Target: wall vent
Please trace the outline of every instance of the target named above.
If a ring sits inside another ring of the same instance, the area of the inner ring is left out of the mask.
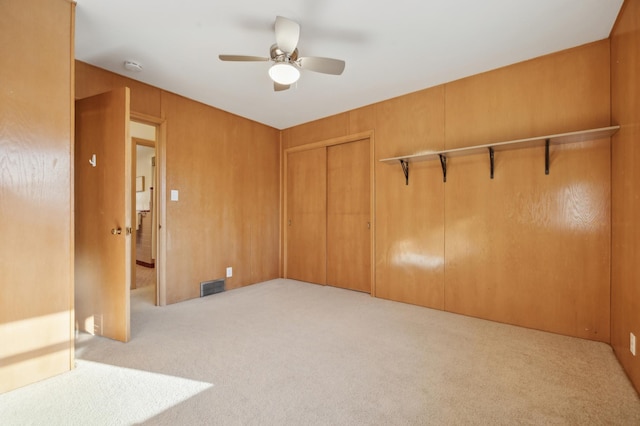
[[[214,294],[225,291],[225,279],[218,279],[216,280],[206,281],[200,283],[200,297],[208,296],[209,295]]]

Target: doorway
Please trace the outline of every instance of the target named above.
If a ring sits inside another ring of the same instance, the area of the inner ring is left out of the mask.
[[[74,297],[76,330],[125,342],[130,340],[130,308],[132,279],[135,283],[135,263],[136,186],[135,147],[131,137],[131,122],[135,121],[153,127],[154,137],[142,137],[153,141],[156,161],[155,173],[149,178],[155,189],[153,198],[157,207],[153,228],[158,231],[164,214],[163,175],[165,120],[130,112],[130,89],[123,87],[79,100],[75,104],[74,189]],[[151,245],[156,248],[154,264],[156,279],[150,297],[152,305],[166,305],[164,285],[164,228]],[[140,178],[140,187],[146,186]]]
[[[158,289],[158,218],[158,190],[157,151],[158,129],[156,125],[131,119],[130,124],[130,135],[135,154],[133,163],[135,184],[135,197],[132,203],[135,205],[133,233],[135,237],[135,246],[133,252],[131,290],[136,290],[136,299],[142,303],[159,304]]]

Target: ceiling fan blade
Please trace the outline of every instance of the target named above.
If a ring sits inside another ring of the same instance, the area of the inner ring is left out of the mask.
[[[301,68],[321,73],[336,75],[340,75],[344,71],[345,65],[345,61],[336,59],[329,58],[315,57],[303,57],[298,59]]]
[[[299,38],[300,28],[299,24],[286,18],[277,15],[275,23],[275,35],[278,48],[284,52],[291,53],[295,51]]]
[[[270,59],[268,58],[255,56],[235,55],[219,55],[219,59],[223,61],[269,61]]]
[[[279,91],[288,90],[290,87],[290,85],[285,85],[274,82],[274,91],[278,92]]]

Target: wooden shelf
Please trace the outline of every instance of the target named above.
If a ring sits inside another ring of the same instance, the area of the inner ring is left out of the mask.
[[[433,151],[404,156],[381,159],[380,161],[385,163],[394,164],[400,163],[406,178],[407,186],[409,178],[409,163],[416,162],[438,160],[441,162],[443,173],[443,181],[446,182],[446,175],[447,159],[460,156],[488,153],[491,165],[491,178],[493,178],[494,160],[494,153],[501,151],[528,148],[541,146],[545,146],[545,173],[549,175],[549,146],[556,145],[602,139],[611,136],[619,130],[620,126],[617,125],[608,127],[558,134],[501,142],[473,146],[440,151]]]

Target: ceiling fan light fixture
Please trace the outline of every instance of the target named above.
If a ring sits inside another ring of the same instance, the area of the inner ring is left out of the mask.
[[[294,83],[299,79],[300,75],[300,71],[293,65],[289,63],[283,62],[279,62],[271,66],[269,70],[269,75],[272,80],[277,83],[284,85],[290,85]]]

